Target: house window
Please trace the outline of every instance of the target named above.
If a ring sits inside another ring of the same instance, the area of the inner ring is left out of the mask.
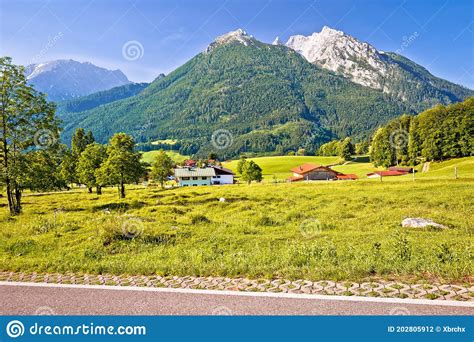
[[[197,184],[193,184],[193,186],[199,186]]]
[[[192,177],[193,180],[198,180],[198,177]]]
[[[184,180],[188,180],[191,178],[187,177],[183,177],[180,179]]]
[[[202,177],[201,176],[202,180],[207,180],[207,177]]]
[[[216,178],[221,178],[221,176],[219,175],[217,175]]]

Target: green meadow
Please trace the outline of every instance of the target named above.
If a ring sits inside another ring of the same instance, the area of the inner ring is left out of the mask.
[[[169,150],[171,151],[166,151],[166,152],[174,162],[179,163],[189,158],[189,156],[182,155],[177,151]],[[159,151],[155,150],[151,150],[153,151],[144,152],[142,156],[143,161],[152,164],[156,155]]]
[[[127,186],[127,198],[119,201],[116,188],[106,188],[102,196],[90,194],[84,189],[53,193],[24,193],[24,214],[14,217],[9,216],[5,197],[0,198],[0,269],[16,271],[176,275],[217,276],[263,278],[283,277],[293,279],[356,281],[381,278],[405,281],[472,283],[473,265],[474,157],[432,164],[429,172],[417,174],[415,181],[409,176],[351,181],[281,183],[162,189],[155,187]],[[256,159],[268,177],[286,178],[287,169],[305,162],[328,164],[333,160],[316,157],[280,157],[281,165],[273,157]],[[425,217],[445,225],[446,229],[422,228],[402,228],[400,222],[407,217]],[[339,166],[349,170],[365,172],[363,162]],[[458,167],[459,179],[453,177],[454,165]]]
[[[271,182],[275,178],[279,180],[283,180],[293,175],[290,169],[305,163],[311,163],[323,165],[332,165],[341,162],[339,157],[304,156],[272,156],[270,157],[265,157],[249,158],[248,161],[252,160],[258,164],[262,169],[264,178],[264,182]],[[232,170],[235,172],[237,167],[238,160],[232,160],[234,161],[224,162],[223,166]]]

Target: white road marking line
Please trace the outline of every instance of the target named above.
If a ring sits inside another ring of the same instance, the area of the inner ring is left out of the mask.
[[[390,298],[351,296],[323,295],[311,294],[276,293],[266,292],[251,292],[220,290],[202,290],[194,289],[172,288],[139,287],[131,286],[88,285],[76,284],[60,284],[48,283],[18,282],[0,281],[0,286],[15,286],[38,287],[70,288],[79,289],[110,290],[148,292],[159,292],[168,293],[191,294],[210,295],[231,296],[256,297],[284,298],[291,299],[320,300],[360,302],[392,303],[397,304],[430,305],[435,306],[474,307],[474,302],[469,302],[442,300],[412,299]]]

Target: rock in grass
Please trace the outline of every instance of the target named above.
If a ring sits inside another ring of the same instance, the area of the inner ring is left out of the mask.
[[[438,228],[447,228],[447,227],[441,224],[437,223],[430,219],[420,218],[405,218],[401,223],[402,227],[415,228],[433,227]]]
[[[225,198],[221,197],[220,199],[219,197],[219,202],[224,202],[227,200]]]

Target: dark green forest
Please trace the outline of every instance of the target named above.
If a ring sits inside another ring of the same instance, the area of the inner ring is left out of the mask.
[[[132,83],[121,86],[115,87],[111,89],[94,93],[89,95],[66,101],[61,102],[57,104],[57,115],[62,116],[67,114],[72,115],[75,113],[92,109],[105,104],[126,98],[136,95],[148,86],[148,83]]]

